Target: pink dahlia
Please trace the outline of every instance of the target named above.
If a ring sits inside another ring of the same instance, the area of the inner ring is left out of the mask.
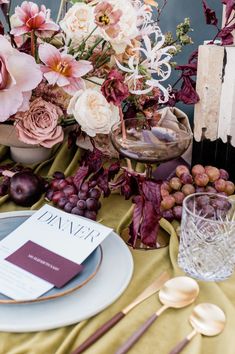
[[[46,65],[42,65],[41,68],[44,76],[50,85],[54,85],[56,84],[64,89],[64,91],[71,95],[77,92],[79,89],[84,88],[84,84],[81,77],[88,73],[93,68],[90,62],[84,60],[76,61],[74,57],[70,55],[61,52],[53,46],[49,44],[45,43],[39,46],[39,59]]]
[[[43,5],[39,9],[38,5],[32,2],[24,1],[21,6],[17,6],[15,10],[15,14],[13,16],[14,19],[13,24],[13,29],[11,30],[11,34],[18,36],[34,31],[35,31],[40,35],[45,36],[50,35],[50,32],[57,31],[59,30],[59,26],[55,23],[53,21],[50,17],[50,10]],[[18,23],[15,27],[14,23]]]
[[[42,81],[42,74],[40,70],[40,66],[36,63],[34,58],[13,48],[6,38],[0,35],[0,122],[6,121],[10,116],[21,110],[28,110],[29,100],[31,96],[31,91]]]

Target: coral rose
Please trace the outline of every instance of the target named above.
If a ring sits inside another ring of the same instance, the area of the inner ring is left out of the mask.
[[[61,109],[49,102],[45,101],[40,98],[38,98],[31,103],[30,108],[27,112],[22,112],[15,115],[15,126],[17,130],[19,140],[27,144],[38,144],[47,148],[50,148],[57,143],[61,142],[64,137],[63,131],[61,126],[58,126],[58,120],[62,115],[63,113]]]
[[[42,80],[42,75],[40,67],[32,56],[20,52],[12,47],[6,38],[0,35],[0,122],[6,121],[9,117],[19,111],[28,109],[28,104],[31,92]]]

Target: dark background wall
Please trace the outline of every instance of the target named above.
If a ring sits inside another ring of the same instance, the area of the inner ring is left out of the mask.
[[[176,59],[178,63],[186,63],[191,52],[195,50],[204,40],[212,39],[214,32],[214,28],[205,24],[205,20],[202,8],[202,0],[168,0],[168,3],[162,15],[161,19],[160,26],[163,32],[168,30],[174,31],[178,23],[182,22],[185,17],[190,17],[192,26],[194,28],[194,32],[192,32],[192,36],[194,44],[187,47],[185,49]],[[34,0],[38,4],[44,4],[48,7],[52,9],[52,15],[55,19],[57,13],[60,2],[59,0]],[[221,0],[207,0],[208,4],[215,9],[218,15],[219,21],[221,21],[222,7]],[[180,105],[189,115],[192,120],[193,114],[193,106],[184,106]],[[172,74],[171,82],[173,83],[176,81],[178,73],[176,72]],[[21,3],[21,0],[13,0],[12,3],[12,9],[14,9],[14,6]],[[159,6],[163,3],[163,0],[158,0]]]

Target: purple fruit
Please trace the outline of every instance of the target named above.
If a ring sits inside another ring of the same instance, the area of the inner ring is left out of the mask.
[[[79,200],[77,203],[77,207],[80,209],[85,210],[87,206],[86,205],[86,201],[82,200]]]
[[[57,171],[55,173],[54,171],[53,178],[58,179],[65,179],[65,176],[63,172]]]
[[[77,193],[77,190],[75,186],[71,185],[68,185],[63,188],[63,193],[66,194],[64,195],[68,197],[72,195]]]
[[[71,210],[71,214],[72,214],[80,216],[84,216],[84,210],[77,208],[79,207],[75,207]]]
[[[69,202],[68,201],[67,197],[62,197],[58,200],[57,205],[60,209],[64,209],[65,205]]]
[[[86,200],[86,206],[89,211],[97,211],[98,209],[98,204],[97,200],[93,198],[90,198]]]
[[[30,171],[26,172],[22,171],[17,173],[11,178],[9,192],[11,199],[17,204],[23,206],[32,206],[41,196],[43,189],[43,187],[41,181],[38,177],[37,175]]]
[[[175,219],[180,221],[182,217],[182,206],[175,206],[173,209],[173,214]]]
[[[87,210],[84,215],[85,217],[90,219],[94,221],[96,221],[97,215],[95,211],[89,211]]]
[[[167,210],[163,211],[162,216],[162,217],[166,219],[167,221],[172,222],[174,219],[173,211],[170,209],[171,210]]]
[[[89,195],[90,198],[94,198],[98,200],[100,198],[101,194],[100,190],[96,188],[94,188],[90,190]]]
[[[229,180],[229,175],[227,171],[223,169],[218,170],[220,171],[220,178],[226,180],[226,181]]]
[[[45,197],[45,198],[47,201],[51,201],[53,197],[54,193],[55,192],[51,189],[49,189],[46,194]]]
[[[74,207],[72,204],[68,202],[64,207],[64,211],[70,213],[71,213],[71,212]]]
[[[75,206],[76,206],[79,199],[77,195],[75,194],[73,194],[69,196],[68,201]]]

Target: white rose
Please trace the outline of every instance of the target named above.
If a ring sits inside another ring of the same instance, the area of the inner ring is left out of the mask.
[[[137,26],[138,20],[137,11],[132,4],[130,0],[110,0],[108,1],[114,8],[114,10],[121,10],[122,14],[118,23],[119,28],[117,36],[113,38],[108,36],[105,30],[100,30],[102,37],[106,40],[110,42],[113,48],[117,54],[121,54],[125,52],[126,47],[131,44],[131,40],[137,37],[139,33]]]
[[[65,33],[68,38],[76,41],[81,40],[88,36],[92,32],[96,26],[94,19],[94,12],[93,7],[87,4],[83,3],[76,3],[69,9],[64,18],[60,23],[61,28]]]
[[[87,133],[90,137],[94,137],[98,134],[109,134],[112,126],[120,121],[119,112],[118,108],[112,104],[108,103],[107,101],[100,91],[93,89],[89,88],[84,91],[78,91],[73,97],[70,102],[68,109],[68,114],[74,115],[75,118],[81,127],[82,130]]]

